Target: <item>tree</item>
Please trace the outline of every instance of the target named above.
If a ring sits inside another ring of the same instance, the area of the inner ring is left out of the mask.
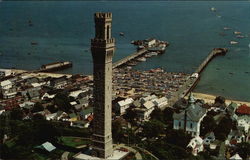
[[[226,141],[225,140],[227,137],[230,131],[233,127],[233,123],[230,117],[228,116],[226,116],[222,118],[218,125],[214,130],[214,132],[216,139],[218,139],[222,141]]]
[[[244,159],[249,159],[250,155],[250,144],[246,142],[242,142],[244,143],[237,144],[237,150],[236,150],[240,156]]]
[[[124,119],[125,119],[129,122],[134,125],[136,124],[135,119],[137,115],[135,111],[131,108],[128,108],[126,111],[125,116],[124,114]]]
[[[170,130],[167,134],[165,138],[165,141],[170,144],[176,145],[182,148],[186,148],[186,147],[190,141],[191,139],[191,135],[190,135],[186,133],[182,130]]]
[[[54,99],[55,104],[59,107],[59,110],[61,110],[65,112],[68,112],[71,108],[71,107],[68,96],[66,92],[60,92],[58,93],[57,93]]]
[[[167,109],[166,107],[163,111],[164,120],[167,122],[173,122],[173,114],[174,112],[172,108],[167,107]]]
[[[163,111],[162,113],[161,109],[157,108],[155,109],[154,109],[150,115],[151,119],[157,120],[163,122],[164,122]]]
[[[143,133],[144,133],[146,137],[150,138],[159,136],[159,135],[164,133],[164,124],[161,122],[157,120],[151,120],[147,122],[143,125]]]
[[[211,132],[215,129],[216,125],[216,123],[212,116],[208,115],[204,117],[201,123],[201,133],[200,131],[201,136],[205,136],[207,133]]]
[[[15,108],[11,110],[10,115],[11,119],[14,120],[22,120],[23,116],[23,111],[19,108]]]
[[[41,102],[36,102],[32,110],[33,113],[43,111],[44,109],[43,104],[42,106]]]

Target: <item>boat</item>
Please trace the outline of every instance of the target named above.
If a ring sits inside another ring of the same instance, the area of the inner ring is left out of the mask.
[[[124,36],[124,33],[122,32],[119,33],[120,36]]]
[[[138,58],[137,61],[143,62],[147,60],[146,59],[145,57],[140,57],[142,58]]]
[[[42,65],[40,68],[41,71],[47,71],[45,72],[50,71],[57,71],[63,69],[69,68],[73,66],[72,62],[66,61],[64,62],[56,62]]]
[[[235,37],[240,38],[244,38],[246,37],[242,35],[238,35]]]
[[[216,12],[216,8],[215,7],[211,7],[210,9],[211,11]]]
[[[31,42],[31,45],[38,45],[38,43],[36,42]]]
[[[134,61],[130,61],[132,62],[128,62],[127,65],[130,66],[134,66],[138,64]]]
[[[238,31],[234,31],[234,34],[237,35],[241,34],[242,33]]]
[[[236,41],[230,41],[230,44],[235,45],[233,44],[238,44],[238,42]]]
[[[225,30],[231,30],[231,28],[227,27],[222,28]]]

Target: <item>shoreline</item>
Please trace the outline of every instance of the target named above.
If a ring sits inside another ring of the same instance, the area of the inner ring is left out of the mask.
[[[217,97],[216,95],[208,94],[203,93],[193,92],[194,97],[198,99],[202,99],[206,102],[204,103],[214,103],[215,98]],[[238,100],[228,99],[226,99],[225,102],[228,106],[231,102],[233,102],[239,105],[245,104],[249,106],[250,106],[250,102]]]

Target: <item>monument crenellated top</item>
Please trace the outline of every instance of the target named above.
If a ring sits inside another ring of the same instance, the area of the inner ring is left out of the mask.
[[[104,12],[96,12],[95,14],[95,18],[112,18],[112,13],[110,12],[102,13]]]

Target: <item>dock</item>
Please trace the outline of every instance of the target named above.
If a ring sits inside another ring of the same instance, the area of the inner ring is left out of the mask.
[[[138,57],[141,56],[147,52],[148,50],[149,49],[145,48],[143,49],[142,49],[133,53],[130,55],[114,63],[113,64],[113,69],[123,65],[132,60],[133,60]]]
[[[224,48],[214,48],[204,60],[195,71],[193,74],[198,76],[190,76],[189,78],[178,91],[173,94],[172,99],[171,97],[168,101],[168,105],[163,108],[164,110],[166,107],[170,107],[172,106],[181,98],[183,98],[189,94],[195,87],[199,81],[200,79],[200,73],[204,70],[211,60],[217,56],[224,55],[228,52],[228,49]]]

